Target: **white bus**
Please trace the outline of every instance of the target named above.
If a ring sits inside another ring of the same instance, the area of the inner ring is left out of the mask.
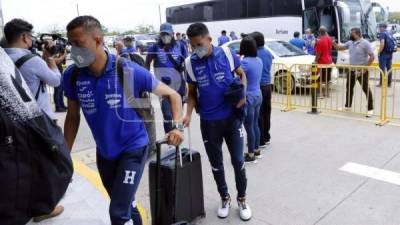
[[[388,14],[386,10],[377,3],[373,3],[369,0],[212,0],[206,1],[184,1],[184,3],[179,5],[171,5],[166,8],[166,21],[173,24],[176,32],[185,32],[190,24],[196,22],[204,22],[208,27],[215,43],[222,30],[226,30],[227,32],[234,31],[238,37],[243,33],[258,31],[262,32],[266,38],[270,38],[287,41],[292,38],[295,31],[303,31],[309,27],[316,34],[320,26],[323,25],[327,27],[330,35],[334,37],[341,43],[346,42],[349,38],[351,28],[358,27],[362,29],[364,37],[373,43],[374,49],[377,45],[376,28],[378,18],[383,21],[387,20]],[[348,53],[342,52],[336,57],[337,53],[335,52],[334,59],[339,64],[347,64],[349,60]]]
[[[196,22],[204,22],[208,27],[215,42],[220,35],[222,30],[226,30],[228,35],[232,30],[240,38],[240,33],[249,33],[255,31],[261,31],[266,37],[276,39],[287,41],[292,38],[295,31],[302,32],[302,0],[214,0],[206,1],[184,1],[184,4],[178,5],[171,5],[166,8],[166,21],[174,25],[175,32],[185,32],[190,24]]]
[[[351,29],[355,27],[361,28],[363,37],[371,42],[374,49],[377,49],[378,44],[377,31],[377,24],[384,21],[387,21],[388,13],[386,9],[379,4],[372,2],[369,0],[306,0],[304,5],[303,22],[303,30],[309,28],[316,34],[320,26],[326,26],[331,37],[334,37],[340,43],[346,43],[350,38]],[[335,50],[334,55],[335,62],[338,64],[349,64],[349,55],[347,51],[337,53]]]

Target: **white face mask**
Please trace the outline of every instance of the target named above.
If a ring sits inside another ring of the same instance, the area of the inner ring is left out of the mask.
[[[172,39],[172,36],[170,35],[164,35],[162,36],[161,37],[161,41],[165,44],[167,45],[171,43]]]
[[[206,46],[198,46],[193,48],[193,53],[197,55],[200,59],[205,57],[208,53],[208,47]]]

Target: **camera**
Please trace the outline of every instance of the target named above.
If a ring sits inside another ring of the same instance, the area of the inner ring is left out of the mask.
[[[34,46],[38,51],[43,51],[43,48],[52,55],[54,55],[65,52],[67,45],[68,41],[64,38],[63,38],[61,34],[41,34],[37,40],[35,41]],[[49,44],[52,42],[56,42],[55,43],[54,45]]]

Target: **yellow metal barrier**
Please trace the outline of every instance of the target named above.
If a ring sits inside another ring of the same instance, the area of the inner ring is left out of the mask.
[[[385,116],[385,121],[388,122],[389,120],[396,123],[400,123],[400,98],[399,100],[400,94],[400,87],[398,82],[400,81],[400,69],[399,67],[395,67],[385,75],[385,81],[383,82],[385,86],[387,86],[385,95],[386,99],[385,104],[386,104],[385,111],[386,118]],[[390,86],[388,86],[390,77],[388,76],[391,76],[391,81]]]
[[[294,64],[289,68],[280,64],[276,64],[273,69],[274,73],[274,103],[280,103],[285,111],[292,110],[296,108],[302,108],[309,110],[313,113],[328,111],[342,113],[349,113],[362,116],[373,117],[379,121],[376,123],[382,125],[387,122],[387,88],[385,84],[381,87],[377,86],[381,79],[388,79],[379,68],[375,66],[364,66],[328,65]],[[282,96],[286,93],[286,97]],[[286,88],[281,86],[286,85]]]
[[[273,81],[274,86],[273,87],[272,103],[279,106],[284,111],[289,111],[291,107],[288,107],[288,103],[292,102],[291,101],[292,82],[289,69],[285,64],[279,63],[273,63],[271,70]]]

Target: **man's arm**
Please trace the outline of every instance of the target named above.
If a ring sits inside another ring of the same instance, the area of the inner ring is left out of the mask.
[[[28,64],[29,62],[29,66],[34,74],[42,81],[46,84],[50,86],[55,87],[59,86],[61,82],[61,74],[57,67],[53,58],[46,58],[47,62],[46,63],[43,59],[37,58],[38,59],[33,59],[30,61],[26,63]]]
[[[150,70],[150,67],[152,62],[154,58],[153,54],[148,54],[146,57],[145,64],[145,68],[148,70]]]
[[[183,121],[183,123],[185,127],[189,127],[190,126],[191,118],[193,111],[196,106],[197,90],[197,88],[195,84],[193,84],[189,83],[188,88],[188,102],[186,115]]]
[[[170,101],[173,118],[174,123],[181,123],[182,121],[182,100],[180,95],[175,91],[163,83],[161,81],[153,91],[153,93],[160,97],[167,97]],[[173,145],[178,146],[182,143],[184,138],[182,132],[178,130],[175,129],[173,130],[167,134],[167,136],[169,143]]]
[[[67,145],[71,152],[80,124],[80,109],[79,104],[77,101],[71,100],[68,99],[68,109],[64,125],[64,137],[66,141]]]
[[[155,51],[155,45],[151,46],[148,50],[148,53],[146,57],[145,64],[145,68],[150,71],[151,64],[155,58],[155,54],[158,54]]]
[[[319,60],[321,56],[321,53],[317,52],[315,52],[315,61],[313,62],[318,63]]]
[[[349,48],[345,45],[343,44],[339,44],[335,42],[337,41],[333,41],[333,45],[336,50],[341,51],[347,50]]]
[[[369,54],[368,66],[371,66],[373,63],[375,59],[375,57],[374,53],[369,53],[368,56]]]
[[[385,41],[386,40],[382,39],[381,38],[380,43],[379,53],[380,55],[383,51],[385,47]]]

